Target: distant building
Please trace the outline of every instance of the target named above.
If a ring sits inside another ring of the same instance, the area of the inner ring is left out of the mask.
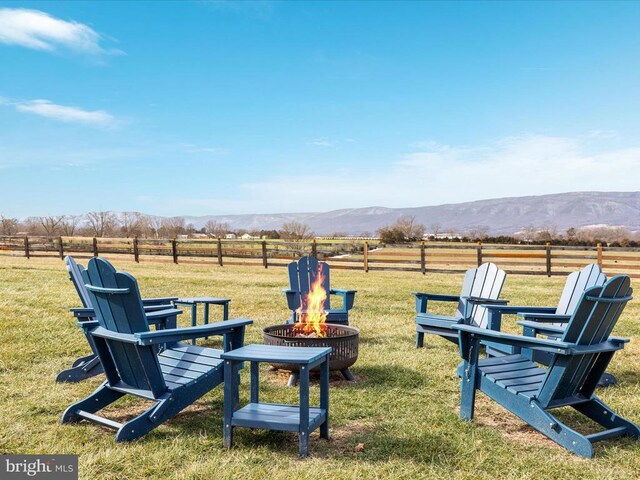
[[[236,234],[232,233],[229,233],[225,235],[225,238],[228,239],[235,239],[237,238]]]
[[[258,239],[260,237],[250,235],[249,233],[245,233],[239,238],[246,240],[254,239]]]

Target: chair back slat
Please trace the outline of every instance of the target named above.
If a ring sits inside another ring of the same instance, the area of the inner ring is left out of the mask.
[[[476,269],[471,269],[466,271],[461,292],[461,297],[471,296],[485,298],[495,300],[499,298],[502,289],[506,278],[506,273],[500,269],[493,263],[485,263]],[[477,326],[486,327],[487,321],[487,310],[483,307],[475,304],[471,313],[471,319]],[[466,302],[462,297],[459,303],[457,312],[458,316],[464,317]]]
[[[319,274],[323,275],[322,287],[327,291],[327,297],[325,303],[325,309],[330,309],[330,270],[329,265],[325,262],[319,262],[314,256],[305,256],[300,258],[297,262],[292,262],[288,265],[288,269],[291,289],[300,293],[300,298],[301,306],[304,311],[307,307],[306,302],[306,295],[310,290],[312,285],[317,279]]]
[[[571,315],[574,311],[584,291],[594,286],[602,286],[606,281],[606,276],[597,264],[589,264],[580,271],[574,272],[568,276],[556,310],[556,314],[565,315]]]
[[[80,298],[82,304],[84,308],[93,308],[88,292],[84,284],[82,273],[85,269],[82,265],[77,264],[74,258],[66,255],[65,260],[66,267],[70,278]]]
[[[591,287],[583,293],[567,326],[561,340],[565,342],[581,346],[594,345],[606,341],[613,329],[631,295],[630,280],[628,276],[615,276],[603,285]],[[544,406],[575,396],[582,391],[592,369],[601,353],[585,353],[587,354],[561,355],[554,355],[551,360],[545,378],[538,395],[538,399]]]
[[[149,331],[136,279],[124,272],[117,272],[109,262],[101,258],[95,258],[90,260],[88,269],[83,272],[83,277],[100,326],[113,332],[129,334]],[[157,396],[167,390],[154,349],[150,346],[144,346],[108,339],[107,343],[109,348],[110,358],[106,359],[114,365],[121,380],[131,387],[152,392]]]

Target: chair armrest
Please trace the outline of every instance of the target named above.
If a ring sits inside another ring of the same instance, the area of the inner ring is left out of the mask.
[[[563,315],[540,313],[519,313],[518,315],[526,320],[534,322],[547,323],[567,323],[571,319],[571,315]]]
[[[330,289],[330,294],[341,296],[343,299],[344,309],[347,311],[354,307],[353,306],[355,298],[356,290],[334,289]]]
[[[167,305],[171,305],[171,302],[178,300],[178,297],[160,297],[158,298],[148,298],[142,299],[142,302],[144,306],[152,306]]]
[[[95,318],[95,313],[93,308],[71,308],[69,312],[73,312],[74,318],[83,319],[90,319]]]
[[[411,292],[416,298],[416,313],[427,313],[428,301],[430,300],[434,301],[449,302],[459,302],[460,298],[459,296],[446,295],[425,293],[419,292]]]
[[[290,310],[295,311],[300,308],[301,304],[300,296],[300,292],[296,290],[287,289],[283,289],[283,293],[285,294],[287,301],[288,307]]]
[[[239,329],[244,329],[244,327],[253,323],[253,320],[239,318],[230,320],[192,327],[168,329],[143,332],[133,334],[138,344],[143,345],[151,345],[189,340],[215,335],[222,335],[235,332]]]
[[[145,308],[145,315],[148,323],[156,325],[156,329],[173,329],[177,328],[177,315],[183,314],[182,310],[175,308],[169,308],[165,305],[163,309],[157,311],[157,306],[149,307]],[[148,310],[149,308],[153,310]]]
[[[138,338],[136,338],[134,334],[117,333],[99,326],[90,332],[92,336],[103,338],[107,340],[112,340],[132,344],[138,344],[139,342]]]
[[[75,323],[78,327],[82,328],[85,333],[94,328],[99,326],[99,324],[98,320],[92,319],[88,319],[90,320],[80,320]]]
[[[419,292],[410,292],[418,298],[423,298],[429,300],[448,302],[458,302],[461,297],[459,296],[448,295],[436,294],[425,293]]]
[[[508,302],[508,300],[498,299],[493,299],[471,296],[462,296],[461,299],[465,300],[469,303],[479,305],[506,305]]]
[[[536,313],[555,313],[556,307],[525,306],[514,306],[486,305],[485,308],[490,312],[494,312],[504,314],[508,314],[529,313],[529,312]]]
[[[148,321],[156,321],[170,317],[182,314],[183,312],[182,310],[175,308],[165,308],[165,309],[153,311],[145,311],[145,315]]]
[[[452,324],[451,329],[458,330],[461,337],[468,337],[472,336],[479,340],[486,340],[497,343],[524,348],[526,348],[558,354],[567,355],[571,353],[571,349],[575,344],[553,340],[528,337],[520,335],[516,335],[463,324]]]
[[[556,335],[561,334],[565,332],[565,327],[561,327],[549,325],[544,324],[539,322],[523,320],[515,323],[521,326],[530,331],[533,335],[525,335],[528,336],[536,336],[537,334],[550,335]]]

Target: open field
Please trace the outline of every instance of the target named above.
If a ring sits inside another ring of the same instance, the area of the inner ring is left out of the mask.
[[[353,370],[359,381],[353,385],[334,377],[331,392],[331,441],[320,440],[315,432],[310,443],[311,458],[298,460],[296,435],[237,429],[232,451],[222,449],[222,387],[218,387],[191,407],[144,438],[129,444],[115,444],[112,431],[89,424],[59,426],[58,417],[70,403],[87,395],[103,380],[99,377],[75,384],[55,384],[55,375],[78,357],[90,351],[67,309],[80,303],[60,259],[0,257],[0,453],[75,453],[80,455],[80,474],[83,479],[194,478],[238,479],[385,478],[511,478],[518,479],[581,478],[586,479],[637,478],[640,471],[640,441],[618,439],[597,444],[595,459],[586,460],[570,454],[531,429],[480,394],[474,423],[462,422],[457,416],[459,382],[454,373],[459,357],[454,345],[434,337],[426,337],[424,350],[414,349],[413,299],[409,292],[458,293],[462,275],[340,270],[331,273],[334,287],[357,289],[356,308],[351,312],[352,324],[361,329],[360,357]],[[247,333],[246,343],[261,342],[261,327],[283,322],[289,316],[281,289],[287,285],[285,269],[141,262],[117,258],[116,266],[137,276],[144,297],[212,295],[231,298],[231,317],[247,317],[256,320]],[[614,333],[632,337],[632,343],[614,357],[610,370],[618,377],[619,385],[598,392],[618,413],[640,423],[640,300],[631,301]],[[510,275],[502,295],[514,304],[555,305],[564,282],[563,277],[523,276]],[[261,393],[265,400],[297,404],[297,389],[286,388],[286,374],[268,372],[263,367]],[[139,410],[139,400],[124,399],[112,411],[114,417]],[[242,372],[241,402],[248,401],[248,372]],[[312,403],[318,402],[318,385],[311,385]],[[361,442],[365,450],[356,454],[354,449]],[[218,309],[212,308],[210,317],[215,318]]]

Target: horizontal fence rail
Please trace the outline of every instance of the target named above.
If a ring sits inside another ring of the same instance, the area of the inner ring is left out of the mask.
[[[466,244],[456,244],[428,242],[394,245],[383,245],[373,241],[326,239],[307,241],[207,239],[162,239],[0,236],[0,255],[32,257],[58,257],[63,259],[65,255],[118,257],[127,256],[138,262],[152,259],[176,263],[204,263],[218,266],[239,265],[270,267],[285,266],[304,255],[311,255],[330,264],[333,268],[356,269],[365,271],[388,270],[415,272],[461,273],[484,262],[494,262],[509,273],[531,275],[565,275],[590,263],[598,263],[607,275],[624,274],[640,279],[640,248],[607,247],[600,245],[584,246]]]

